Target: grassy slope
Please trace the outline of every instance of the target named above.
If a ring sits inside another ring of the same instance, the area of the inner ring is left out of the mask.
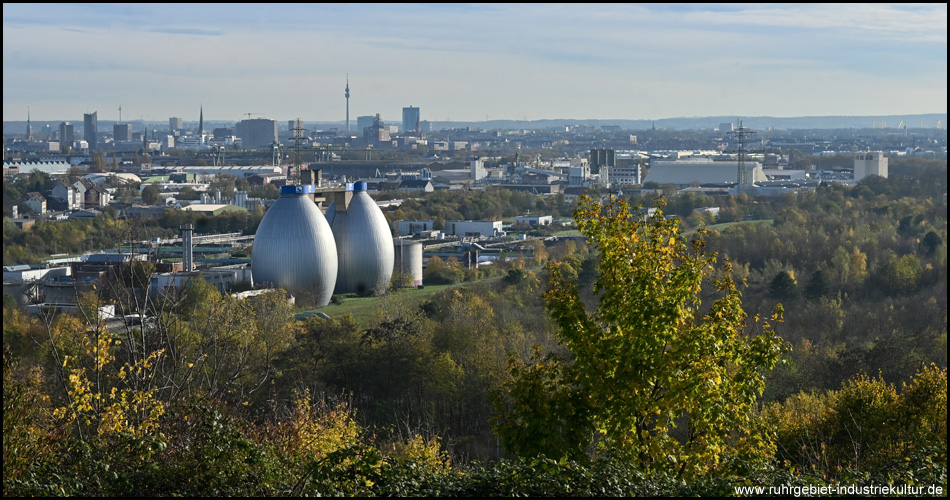
[[[449,285],[442,285],[426,286],[422,289],[416,288],[406,288],[384,296],[372,297],[362,297],[344,298],[342,304],[331,304],[321,308],[301,312],[320,311],[335,319],[349,313],[353,315],[359,325],[366,327],[371,323],[374,316],[388,301],[399,300],[402,306],[416,307],[432,295],[450,288],[460,287],[495,279],[500,279],[500,276],[486,279]]]

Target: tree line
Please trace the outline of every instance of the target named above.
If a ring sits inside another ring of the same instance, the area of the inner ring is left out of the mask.
[[[279,292],[241,301],[196,280],[179,295],[152,298],[155,323],[114,327],[95,313],[97,303],[119,297],[86,296],[79,314],[29,316],[4,298],[4,494],[365,494],[369,495],[576,494],[733,494],[733,484],[797,484],[913,481],[946,486],[946,209],[923,193],[899,193],[904,180],[896,178],[771,200],[736,197],[736,206],[772,215],[773,224],[742,223],[720,229],[692,230],[685,218],[665,218],[662,200],[654,218],[623,198],[584,198],[573,214],[588,243],[564,242],[536,248],[532,258],[503,263],[489,272],[496,277],[434,294],[418,306],[397,291],[380,298],[374,319],[363,326],[350,317],[296,321],[286,296]],[[458,265],[450,261],[435,268],[449,276]]]

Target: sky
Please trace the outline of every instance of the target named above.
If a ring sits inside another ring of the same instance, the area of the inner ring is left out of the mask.
[[[348,78],[351,92],[349,117],[380,114],[384,121],[401,122],[402,107],[417,106],[424,121],[454,121],[568,119],[651,119],[712,116],[848,116],[947,113],[947,4],[342,4],[132,4],[3,4],[3,120],[52,120],[82,121],[82,113],[97,111],[99,120],[124,120],[166,121],[171,115],[197,122],[200,107],[207,121],[238,121],[247,117],[343,123],[346,112],[344,90]]]

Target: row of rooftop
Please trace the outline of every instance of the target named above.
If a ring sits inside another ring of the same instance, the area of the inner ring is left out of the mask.
[[[316,163],[296,171],[291,166],[192,166],[137,169],[137,172],[93,172],[75,181],[66,180],[69,173],[75,174],[72,163],[63,162],[4,163],[4,176],[27,175],[36,169],[59,179],[48,193],[28,192],[13,208],[26,207],[39,217],[50,212],[71,212],[70,217],[90,216],[89,210],[101,210],[111,205],[129,215],[153,214],[167,207],[218,214],[231,210],[253,210],[258,204],[266,209],[273,200],[249,197],[245,191],[223,193],[210,190],[211,183],[221,174],[246,179],[248,185],[285,185],[300,182],[301,175],[326,188],[340,188],[348,182],[364,181],[372,191],[394,191],[410,196],[421,196],[439,189],[466,189],[492,186],[534,192],[541,195],[571,192],[577,193],[591,187],[610,189],[637,189],[647,182],[656,185],[673,185],[680,189],[731,192],[745,189],[764,194],[775,194],[814,187],[823,182],[853,183],[869,175],[888,176],[888,156],[880,151],[854,153],[852,169],[788,169],[788,158],[782,155],[744,155],[740,162],[738,156],[711,151],[654,152],[603,150],[592,150],[587,157],[544,161],[512,162],[500,158],[472,157],[462,162],[404,163],[397,167],[385,163],[340,161]],[[158,187],[156,208],[152,209],[131,203],[118,203],[114,199],[117,190],[133,186],[142,194],[149,185]],[[200,199],[188,201],[177,199],[184,188],[198,193]]]
[[[491,129],[476,127],[436,127],[433,123],[420,119],[419,108],[403,108],[402,125],[388,125],[377,115],[357,117],[354,128],[305,123],[299,119],[288,121],[286,127],[280,121],[263,118],[250,118],[236,122],[216,122],[218,126],[204,128],[203,114],[197,126],[185,128],[181,118],[171,117],[166,128],[153,122],[112,123],[112,130],[102,131],[94,112],[85,116],[81,136],[70,122],[33,127],[27,122],[21,133],[5,126],[5,147],[7,151],[38,154],[101,151],[141,151],[154,155],[183,150],[210,152],[215,151],[270,150],[276,145],[283,148],[301,147],[333,154],[333,150],[352,148],[399,149],[434,152],[472,151],[513,147],[530,148],[581,148],[714,149],[734,143],[735,123],[725,122],[709,129],[676,131],[652,128],[636,130],[618,125],[565,125],[536,129],[521,128]],[[902,122],[888,129],[881,119],[880,128],[827,130],[764,129],[747,145],[760,149],[796,149],[811,154],[827,151],[850,151],[876,149],[891,151],[931,152],[938,156],[946,151],[946,132],[939,117],[935,128],[916,128],[909,128]]]

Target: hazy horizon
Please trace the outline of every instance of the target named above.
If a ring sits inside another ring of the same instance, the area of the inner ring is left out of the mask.
[[[120,104],[123,120],[166,121],[171,115],[194,121],[201,106],[206,120],[235,122],[250,116],[283,121],[298,117],[311,122],[344,123],[346,110],[344,90],[349,77],[351,126],[358,116],[381,114],[385,122],[399,123],[403,106],[419,106],[422,119],[437,122],[569,120],[642,120],[715,116],[755,117],[888,116],[946,113],[947,4],[676,4],[228,4],[25,4],[3,4],[4,121],[23,121],[28,111],[33,121],[80,120],[85,112],[97,111],[99,120],[118,120]]]

